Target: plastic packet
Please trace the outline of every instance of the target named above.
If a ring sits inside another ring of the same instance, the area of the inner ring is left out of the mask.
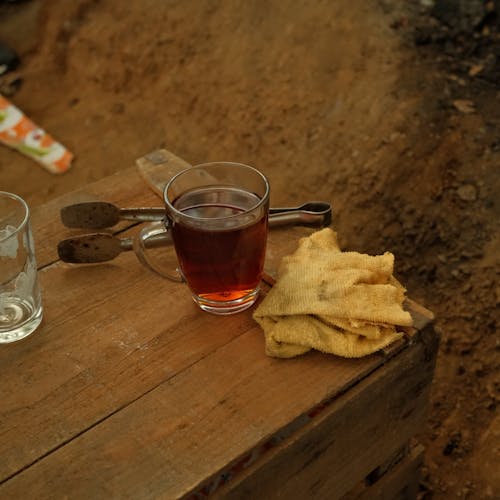
[[[73,154],[62,145],[56,141],[46,132],[32,121],[19,109],[4,97],[0,94],[0,142],[20,152],[36,161],[51,173],[59,174],[65,172],[70,168],[73,158]]]

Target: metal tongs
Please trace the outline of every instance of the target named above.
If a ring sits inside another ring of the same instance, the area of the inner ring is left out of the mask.
[[[75,204],[63,207],[60,212],[62,222],[68,228],[104,229],[111,227],[123,220],[142,222],[160,221],[165,219],[165,208],[121,208],[109,202],[96,201]],[[121,238],[109,233],[102,232],[75,236],[58,242],[58,254],[62,261],[72,263],[94,263],[112,260],[122,252],[133,250],[133,238]],[[330,203],[319,201],[312,201],[296,207],[280,208],[269,208],[269,227],[275,227],[289,225],[303,225],[323,227],[330,225],[332,218],[332,211]],[[147,246],[152,248],[165,246],[172,243],[169,233],[153,237],[147,242]]]

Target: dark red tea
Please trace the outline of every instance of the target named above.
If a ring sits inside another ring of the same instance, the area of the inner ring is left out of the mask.
[[[191,290],[198,296],[211,301],[227,301],[241,299],[256,289],[261,279],[264,263],[267,233],[267,209],[246,213],[260,202],[255,194],[238,189],[223,187],[205,187],[182,194],[172,205],[189,218],[181,217],[177,220],[169,220],[172,227],[172,235],[181,269]]]

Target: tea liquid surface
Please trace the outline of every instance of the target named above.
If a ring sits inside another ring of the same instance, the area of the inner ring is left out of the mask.
[[[264,263],[267,233],[267,211],[262,207],[247,213],[259,203],[260,198],[253,193],[240,189],[213,186],[201,188],[186,192],[174,201],[174,207],[188,217],[170,221],[178,259],[182,271],[192,291],[200,297],[214,301],[238,300],[256,289],[261,279]]]

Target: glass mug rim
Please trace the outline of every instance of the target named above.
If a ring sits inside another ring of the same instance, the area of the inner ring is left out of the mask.
[[[258,209],[268,201],[270,190],[269,182],[265,175],[257,169],[246,164],[234,162],[223,161],[219,162],[208,162],[189,167],[176,174],[166,185],[163,191],[163,196],[164,202],[169,212],[182,219],[196,221],[209,221],[213,222],[221,220],[236,219],[242,215],[242,213],[223,216],[224,217],[200,217],[187,214],[177,209],[168,198],[168,191],[175,181],[181,177],[186,175],[196,170],[202,170],[205,168],[218,166],[227,167],[229,166],[244,167],[247,171],[255,173],[263,182],[265,189],[264,194],[258,196],[259,199],[257,203],[246,209],[243,213],[251,212]]]
[[[10,238],[16,235],[20,232],[27,226],[29,218],[29,208],[25,200],[16,194],[4,191],[0,191],[0,197],[4,197],[9,198],[16,201],[20,203],[24,211],[24,215],[22,221],[15,227],[14,231],[10,232],[6,237],[0,239],[0,243],[7,241]]]

